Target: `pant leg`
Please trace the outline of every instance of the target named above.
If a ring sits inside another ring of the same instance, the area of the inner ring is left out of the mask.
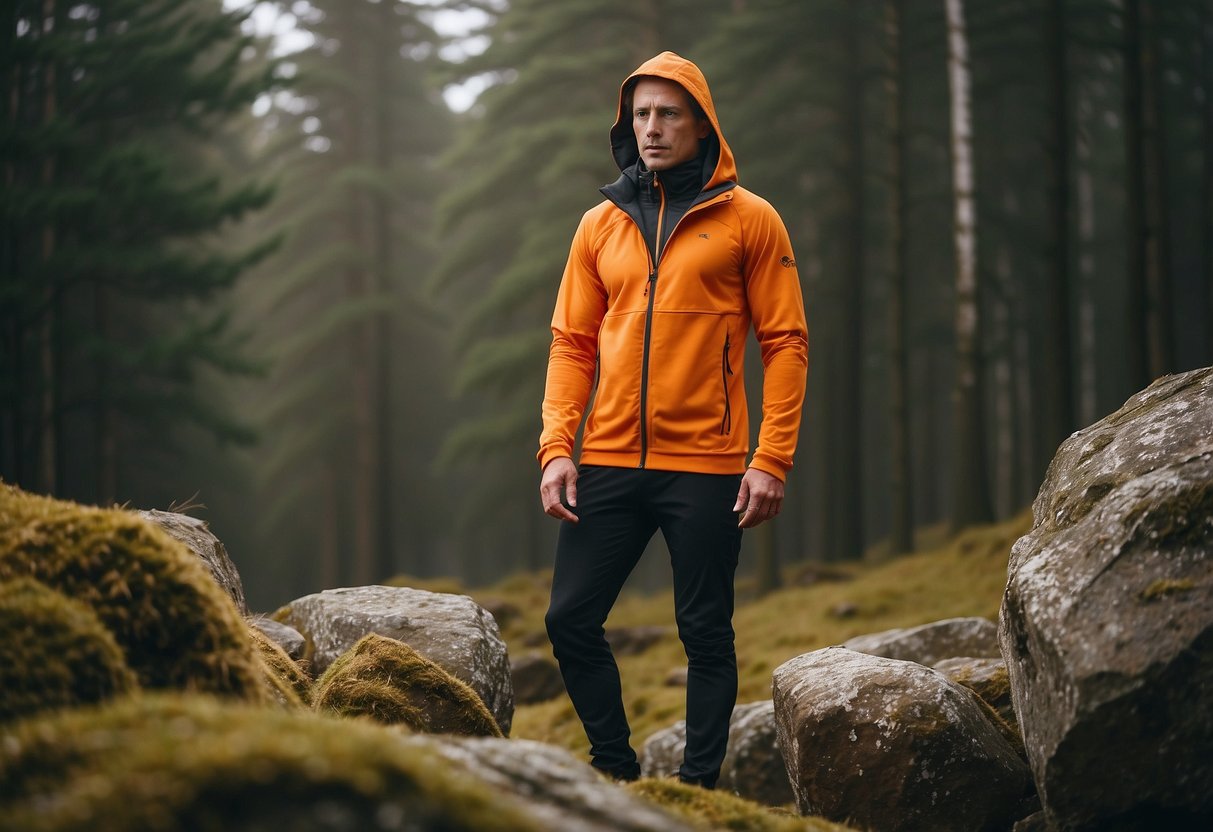
[[[666,539],[672,561],[676,621],[688,660],[686,720],[687,734],[684,761],[679,773],[682,778],[713,788],[726,752],[730,719],[736,702],[738,676],[732,620],[734,605],[734,582],[742,536],[737,517],[732,511],[742,475],[720,475],[680,473],[669,476],[669,482],[656,502],[660,527]]]
[[[656,522],[642,503],[638,489],[643,471],[619,468],[586,466],[578,476],[578,523],[562,522],[558,539],[550,605],[544,622],[568,693],[590,741],[592,765],[620,777],[639,776],[637,757],[629,742],[630,730],[624,709],[618,668],[604,634],[603,625],[623,586],[656,529]]]

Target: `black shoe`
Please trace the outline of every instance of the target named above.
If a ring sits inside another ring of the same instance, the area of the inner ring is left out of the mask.
[[[715,789],[715,779],[709,780],[706,778],[700,778],[688,777],[680,774],[677,779],[682,783],[687,785],[694,786],[710,791]]]
[[[639,779],[641,775],[640,767],[638,763],[613,769],[599,768],[595,766],[596,770],[614,781],[624,783],[629,782],[633,782]]]

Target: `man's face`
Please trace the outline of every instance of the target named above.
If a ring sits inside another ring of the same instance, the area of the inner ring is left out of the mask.
[[[641,158],[649,170],[660,171],[668,169],[696,157],[699,150],[698,141],[706,137],[711,127],[707,119],[696,119],[689,95],[677,82],[659,78],[641,78],[634,89],[632,97],[632,112],[633,128]]]

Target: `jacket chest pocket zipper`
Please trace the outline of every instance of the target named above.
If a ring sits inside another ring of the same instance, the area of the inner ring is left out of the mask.
[[[729,358],[730,336],[726,334],[722,355],[722,384],[724,399],[724,411],[721,422],[720,434],[725,435],[731,433],[731,406],[728,383],[728,377],[733,375]]]

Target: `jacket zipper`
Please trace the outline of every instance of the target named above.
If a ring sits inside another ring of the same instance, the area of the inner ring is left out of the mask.
[[[646,312],[642,359],[642,369],[640,399],[640,432],[641,448],[638,468],[645,469],[648,441],[647,406],[648,372],[652,319],[655,291],[658,274],[658,267],[663,249],[661,242],[661,232],[664,219],[665,195],[663,189],[659,209],[657,234],[654,241],[657,251],[648,250],[651,267],[645,290],[648,300]],[[682,216],[671,231],[670,238],[685,218],[698,209],[716,203],[720,195],[719,191],[701,202],[694,202]],[[607,189],[603,189],[604,194],[623,209],[623,207]],[[639,222],[625,210],[635,223]],[[648,243],[646,238],[644,242],[647,250]],[[641,228],[642,240],[644,234]]]
[[[642,354],[642,371],[640,391],[640,438],[641,450],[638,468],[645,468],[647,456],[648,435],[647,402],[649,371],[649,361],[652,323],[658,267],[662,250],[661,238],[664,220],[665,198],[664,188],[661,188],[656,234],[654,240],[655,252],[650,252],[651,268],[646,286],[647,304]]]
[[[722,377],[724,397],[724,413],[722,420],[720,433],[723,435],[731,433],[731,404],[728,386],[728,376],[733,375],[729,359],[730,337],[727,331],[723,349],[722,368]]]

